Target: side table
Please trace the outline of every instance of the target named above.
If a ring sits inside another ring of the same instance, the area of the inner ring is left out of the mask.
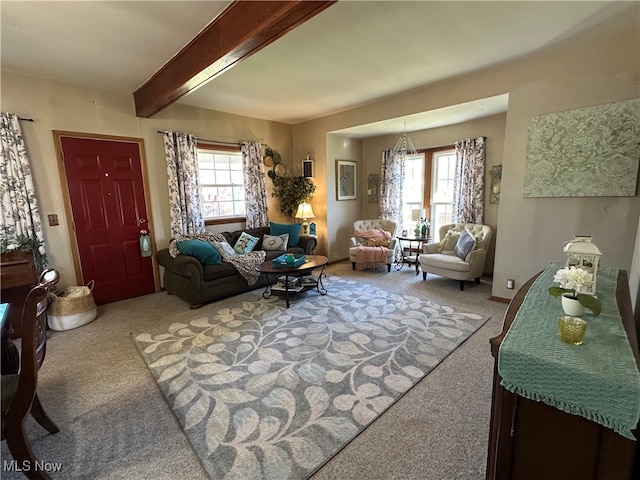
[[[266,280],[267,285],[263,294],[263,298],[267,299],[273,294],[284,294],[287,309],[290,306],[289,295],[298,293],[312,289],[316,289],[320,295],[326,295],[327,291],[322,282],[322,277],[325,276],[324,269],[328,262],[328,258],[320,255],[306,255],[306,262],[296,267],[274,267],[270,259],[255,267]],[[320,272],[316,280],[311,283],[297,284],[294,286],[289,287],[289,278],[297,278],[300,282],[300,278],[310,273],[317,268],[321,268]],[[271,276],[285,276],[284,287],[282,288],[271,285],[269,278]]]
[[[409,265],[414,264],[415,266],[416,276],[419,272],[419,266],[418,257],[422,250],[422,246],[430,241],[430,236],[418,238],[414,237],[397,237],[399,244],[402,258],[396,262],[395,267],[397,271],[401,270],[405,264]],[[407,246],[403,243],[408,243],[408,246]],[[413,246],[414,242],[417,246]]]

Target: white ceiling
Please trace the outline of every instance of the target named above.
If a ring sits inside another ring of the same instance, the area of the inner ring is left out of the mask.
[[[180,103],[258,118],[293,124],[341,111],[416,87],[500,63],[530,53],[602,20],[625,8],[637,8],[638,2],[553,1],[549,2],[500,1],[496,2],[472,1],[352,1],[342,0],[231,69],[181,99]],[[132,94],[231,2],[185,1],[100,1],[78,2],[1,0],[1,64],[3,70]],[[342,134],[361,136],[402,131],[411,131],[506,111],[506,95],[436,111],[344,130]]]

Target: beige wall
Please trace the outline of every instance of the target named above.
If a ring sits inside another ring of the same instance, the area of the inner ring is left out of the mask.
[[[625,197],[550,199],[523,198],[523,181],[528,121],[533,115],[640,97],[640,8],[637,3],[617,4],[610,18],[603,24],[522,59],[417,89],[358,108],[294,126],[294,152],[298,142],[304,142],[308,149],[319,148],[328,166],[335,160],[323,146],[323,133],[501,94],[509,93],[509,100],[504,133],[497,133],[502,127],[492,124],[493,133],[505,137],[502,156],[503,174],[501,197],[498,213],[490,208],[487,223],[496,222],[497,233],[495,249],[493,296],[511,298],[516,290],[506,290],[506,278],[515,278],[516,288],[551,261],[562,260],[562,245],[576,234],[591,234],[604,253],[603,265],[630,269],[640,208],[639,196]],[[327,225],[328,238],[340,237],[351,228],[347,219],[354,215],[361,218],[374,213],[369,206],[359,203],[360,212],[353,214],[346,202],[338,202],[332,206],[331,218],[343,219],[343,223],[331,222]],[[360,177],[362,192],[365,187],[370,158],[392,143],[367,140],[363,149],[364,161],[367,168]],[[489,149],[492,135],[482,132],[483,126],[469,121],[469,125],[446,127],[441,134],[462,138],[463,129],[473,135],[487,135]],[[425,132],[425,140],[417,140],[418,134],[410,133],[414,143],[429,141],[429,133]],[[500,157],[493,152],[495,159],[487,161],[488,167]]]
[[[406,92],[368,105],[293,126],[177,105],[167,108],[152,119],[135,118],[132,95],[106,92],[2,72],[2,110],[36,119],[34,123],[23,122],[25,140],[32,159],[42,216],[57,212],[62,223],[57,227],[44,226],[50,261],[63,272],[63,284],[75,283],[61,189],[51,133],[52,129],[144,138],[149,179],[154,238],[160,248],[166,245],[169,235],[168,202],[162,137],[155,131],[169,129],[189,132],[201,138],[230,141],[260,140],[279,150],[289,173],[300,174],[300,163],[310,151],[315,163],[315,179],[318,189],[311,203],[317,218],[319,253],[327,253],[331,261],[345,257],[353,220],[375,213],[366,202],[366,176],[378,168],[381,149],[393,146],[387,139],[354,140],[332,135],[332,131],[506,93],[510,94],[506,119],[498,117],[410,134],[417,146],[431,146],[470,136],[487,135],[488,165],[503,163],[503,181],[500,208],[489,205],[486,222],[497,226],[493,295],[509,298],[515,291],[504,289],[506,278],[516,278],[516,287],[551,261],[562,258],[562,244],[576,233],[590,233],[604,252],[603,264],[630,269],[640,214],[639,196],[614,198],[522,199],[527,123],[533,115],[640,97],[640,8],[637,2],[612,6],[612,17],[602,25],[522,59]],[[335,201],[335,159],[349,159],[359,161],[359,199],[355,201]],[[276,201],[270,197],[270,181],[267,177],[271,219],[280,220]],[[504,134],[504,146],[501,157],[496,146]]]
[[[468,138],[486,136],[486,171],[485,180],[487,187],[491,181],[489,173],[492,166],[502,164],[506,115],[502,114],[483,118],[468,122],[420,131],[412,132],[408,135],[417,149],[426,148],[433,148],[455,144],[456,141]],[[385,149],[393,148],[398,140],[398,134],[363,139],[363,162],[365,169],[363,180],[365,187],[367,176],[372,173],[380,173],[381,163],[381,152]],[[491,242],[485,272],[489,273],[493,271],[495,240],[498,218],[499,205],[490,203],[488,194],[485,199],[484,212],[484,223],[494,228],[494,236]],[[378,204],[368,203],[366,195],[362,195],[362,212],[363,218],[377,218],[379,213]]]
[[[169,129],[191,133],[199,138],[235,142],[259,139],[280,152],[285,162],[292,168],[292,129],[290,125],[178,105],[171,106],[151,119],[136,118],[132,95],[102,91],[10,73],[2,71],[2,111],[14,113],[22,117],[33,118],[34,122],[21,122],[24,138],[29,154],[44,227],[44,234],[49,262],[61,272],[61,287],[77,283],[68,233],[68,220],[65,216],[64,197],[59,178],[57,161],[54,149],[52,130],[140,138],[144,139],[146,162],[149,183],[150,217],[153,222],[151,232],[158,249],[166,246],[170,235],[166,165],[162,137],[157,131]],[[271,197],[271,180],[266,178],[272,221],[284,221],[279,213],[277,200]],[[58,214],[60,226],[48,226],[46,219],[48,214]]]

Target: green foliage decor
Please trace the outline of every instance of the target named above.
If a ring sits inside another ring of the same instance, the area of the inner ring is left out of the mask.
[[[0,241],[0,254],[10,253],[14,251],[32,251],[34,255],[37,270],[40,272],[46,268],[48,261],[45,253],[44,252],[44,244],[35,236],[18,235],[16,238],[10,241],[4,238]]]
[[[276,177],[273,179],[274,187],[272,195],[280,200],[280,212],[285,216],[289,218],[294,218],[298,205],[303,202],[308,200],[316,190],[316,185],[307,177],[300,176],[296,177]]]

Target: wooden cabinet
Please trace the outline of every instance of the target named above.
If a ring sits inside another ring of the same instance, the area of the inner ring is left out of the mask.
[[[490,341],[492,353],[495,359],[492,406],[487,471],[487,480],[585,480],[626,480],[640,478],[636,442],[619,435],[612,430],[579,416],[566,413],[546,404],[530,400],[510,392],[500,385],[501,380],[498,370],[498,350],[536,276],[527,282],[518,292],[510,304],[506,313],[502,332]],[[637,364],[640,365],[640,357],[638,351],[638,339],[633,319],[627,276],[626,272],[621,270],[618,275],[616,296],[619,311]]]
[[[33,253],[29,251],[16,251],[0,255],[0,282],[2,303],[9,303],[8,321],[10,322],[9,328],[12,332],[11,337],[16,338],[21,336],[22,309],[27,295],[30,289],[37,284],[38,279],[34,259]]]

